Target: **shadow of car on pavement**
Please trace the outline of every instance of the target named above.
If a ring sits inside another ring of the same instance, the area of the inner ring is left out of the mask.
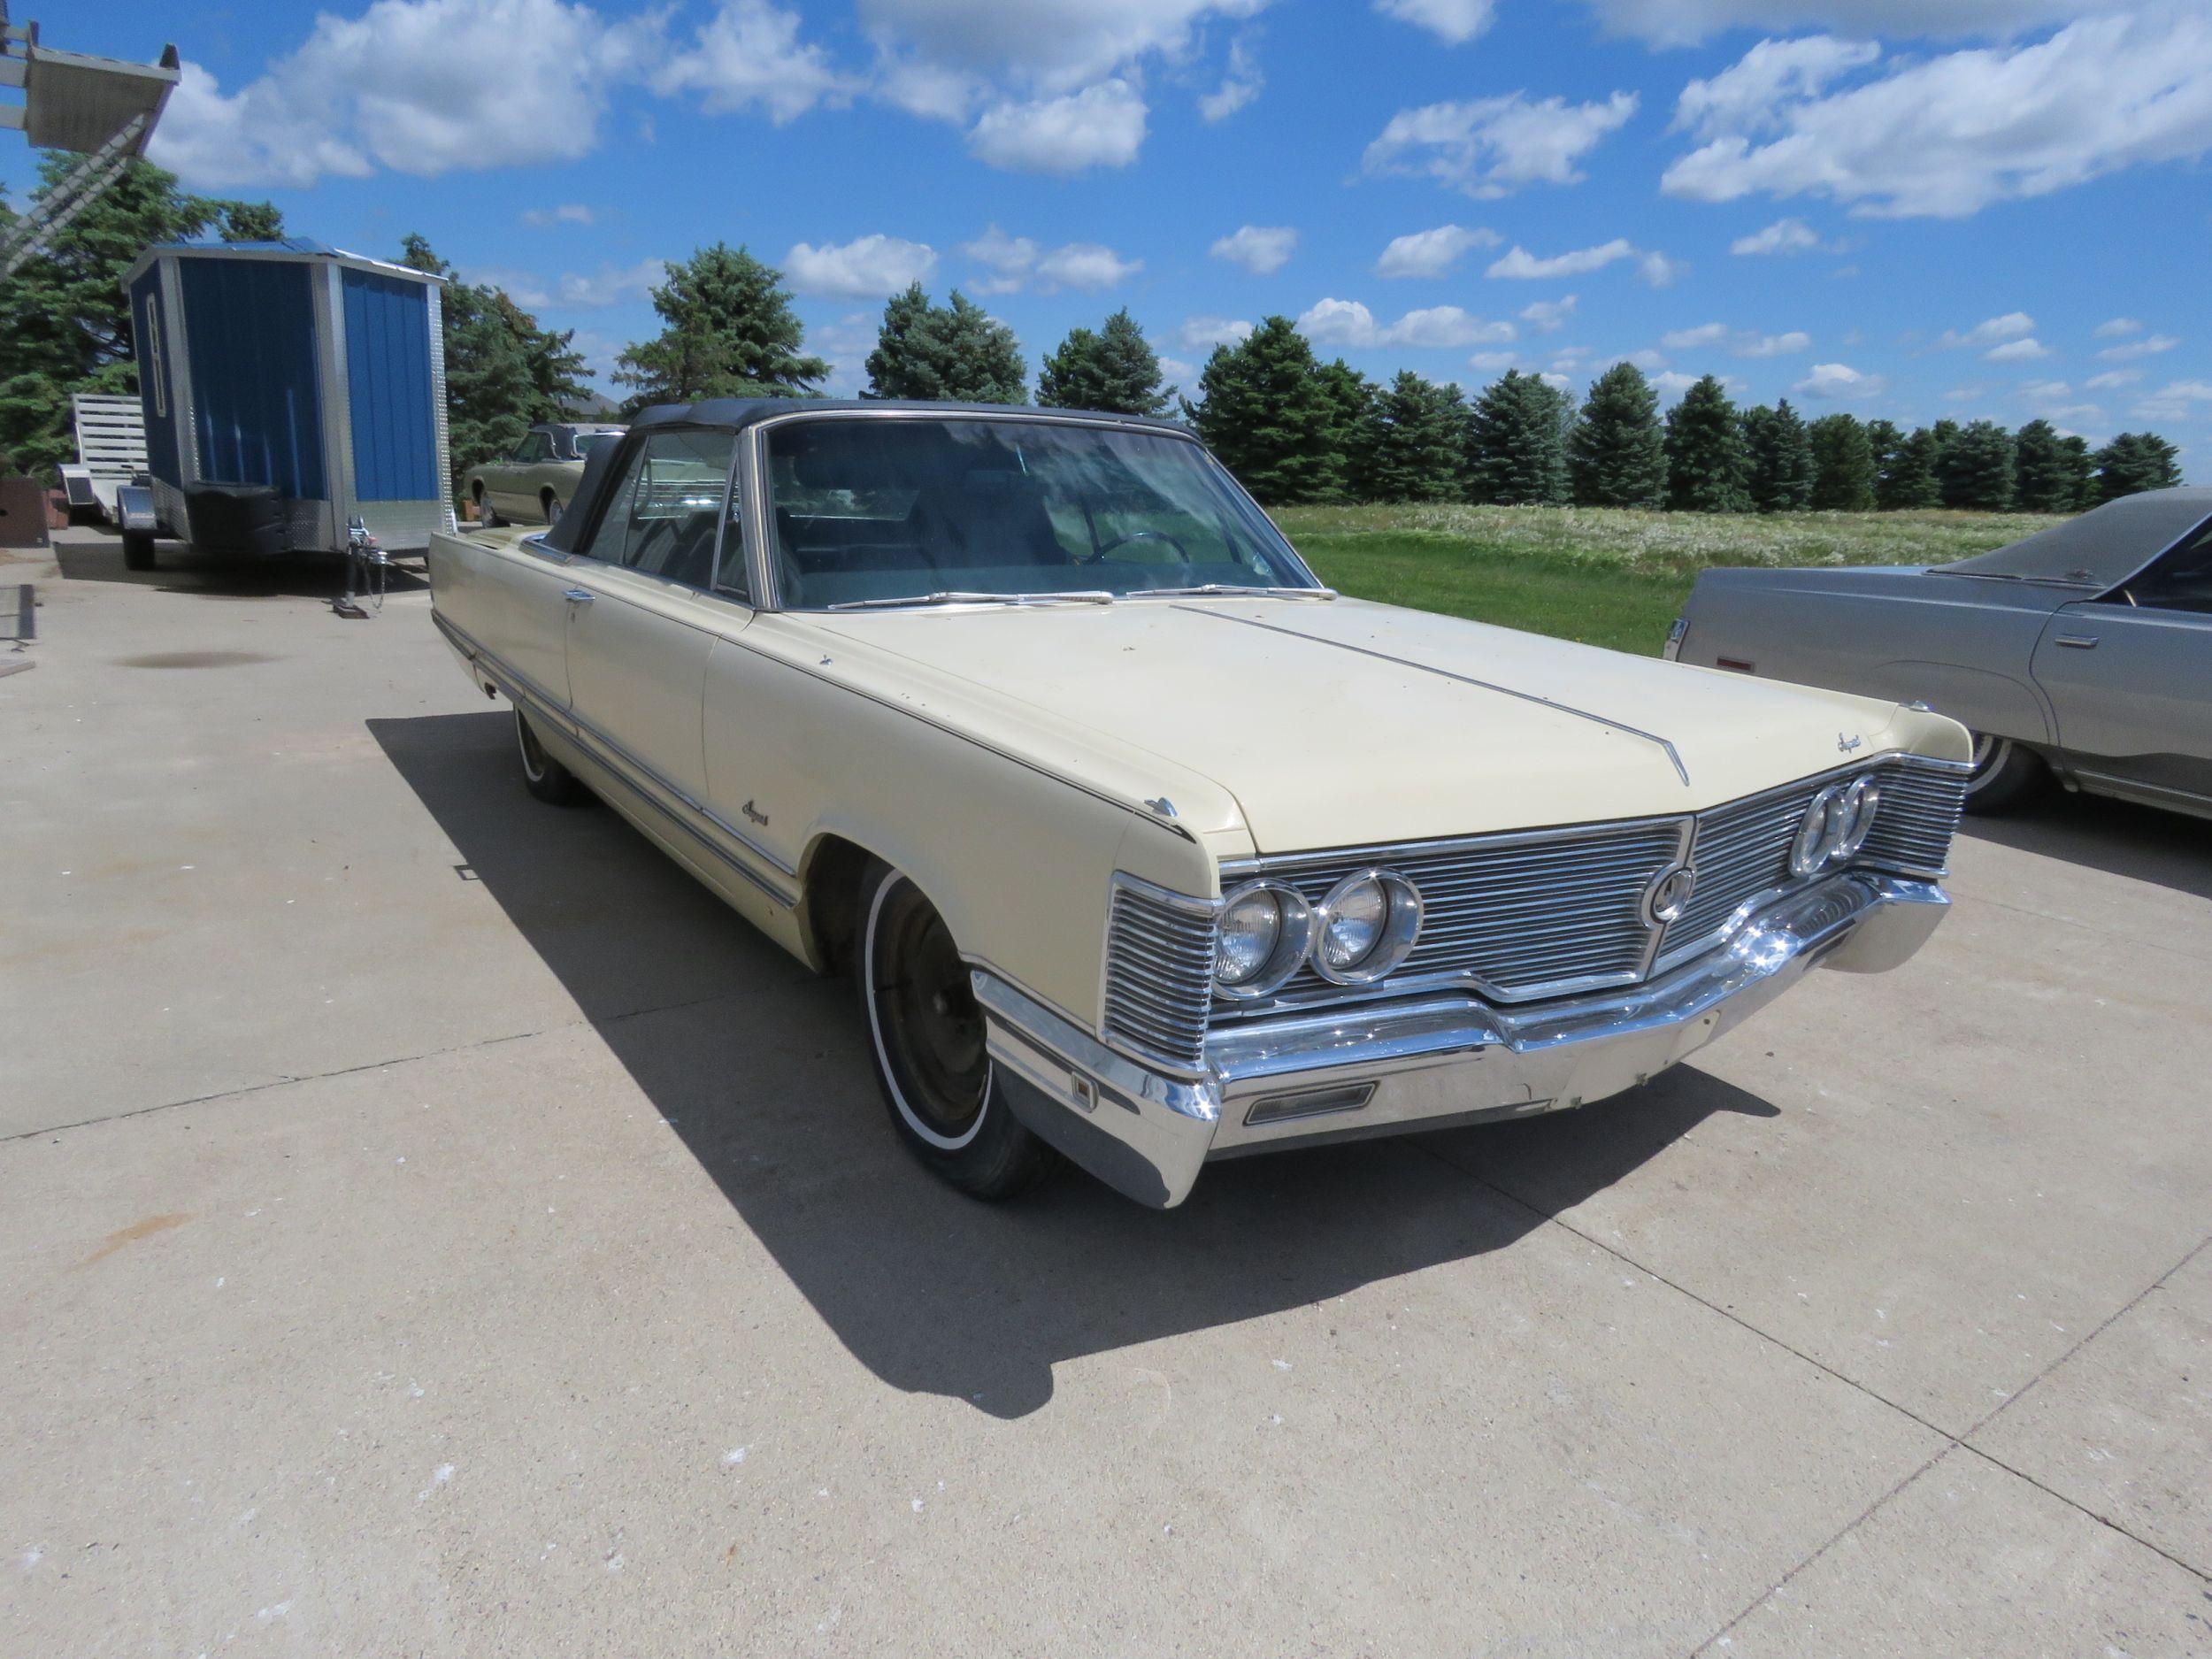
[[[94,541],[79,534],[53,541],[51,553],[65,580],[149,587],[168,593],[205,597],[242,599],[284,597],[334,598],[343,591],[346,576],[344,554],[327,551],[306,551],[265,559],[236,555],[203,553],[170,540],[156,544],[157,567],[150,571],[131,570],[124,565],[119,537],[110,534]],[[420,572],[403,563],[386,566],[385,592],[394,594],[427,590],[427,581]]]
[[[2053,789],[2004,815],[1965,817],[1959,832],[1964,836],[2161,886],[2196,897],[2212,899],[2212,840],[2204,819],[2126,802]]]
[[[892,1386],[956,1397],[997,1417],[1021,1417],[1051,1400],[1054,1363],[1320,1302],[1370,1283],[1507,1247],[1563,1209],[1618,1179],[1720,1111],[1775,1117],[1769,1103],[1687,1066],[1642,1088],[1579,1110],[1454,1134],[1448,1161],[1424,1138],[1371,1141],[1210,1166],[1184,1207],[1152,1212],[1071,1171],[1021,1203],[979,1205],[933,1180],[902,1153],[879,1102],[849,985],[813,976],[726,909],[610,810],[550,810],[526,795],[514,757],[511,716],[500,711],[370,720],[369,730],[489,894],[560,981],[663,1118],[849,1352]],[[733,1286],[726,1317],[742,1317],[747,1286]],[[1513,1194],[1540,1187],[1540,1203]]]

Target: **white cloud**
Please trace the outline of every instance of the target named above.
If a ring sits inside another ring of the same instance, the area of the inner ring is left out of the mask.
[[[595,273],[566,273],[549,284],[526,272],[495,266],[464,266],[460,273],[465,280],[498,288],[525,310],[601,308],[643,293],[665,279],[664,262],[649,258],[627,266],[602,265]]]
[[[378,0],[357,19],[319,14],[306,40],[234,94],[224,94],[215,75],[198,64],[186,64],[150,144],[150,157],[200,188],[305,187],[326,176],[362,177],[380,167],[425,178],[460,170],[572,161],[595,149],[611,83],[631,78],[659,47],[657,19],[611,25],[588,5],[558,0]]]
[[[1557,391],[1571,391],[1573,382],[1568,374],[1554,371],[1542,373],[1539,378]]]
[[[1374,0],[1374,10],[1430,31],[1449,44],[1463,44],[1488,30],[1494,19],[1494,0]]]
[[[1288,227],[1259,227],[1247,224],[1235,232],[1216,239],[1209,249],[1211,257],[1240,265],[1256,275],[1267,275],[1281,268],[1290,259],[1298,241],[1298,232]]]
[[[594,215],[588,205],[571,202],[549,209],[526,210],[520,216],[522,222],[528,226],[542,228],[562,224],[589,226],[594,222]]]
[[[1116,78],[1069,95],[1034,101],[1001,103],[984,111],[967,135],[969,153],[988,165],[1011,171],[1071,173],[1094,166],[1122,167],[1135,160],[1146,134],[1148,109],[1141,95],[1129,81]]]
[[[2143,339],[2105,349],[2098,353],[2099,358],[2108,361],[2127,361],[2164,353],[2181,343],[2177,338],[2163,334],[2154,334]]]
[[[1998,344],[1983,353],[1985,360],[1995,363],[2008,363],[2036,360],[2050,355],[2048,349],[2032,335]]]
[[[1356,348],[1398,346],[1422,349],[1441,349],[1513,341],[1517,332],[1509,322],[1482,319],[1455,305],[1413,310],[1388,326],[1379,324],[1364,303],[1325,297],[1302,313],[1294,326],[1316,344]]]
[[[1665,398],[1670,400],[1678,399],[1695,384],[1699,377],[1677,371],[1665,371],[1650,377],[1653,387]]]
[[[1731,332],[1727,325],[1717,321],[1685,329],[1671,331],[1662,335],[1661,345],[1669,350],[1684,351],[1698,349],[1723,342],[1728,338]]]
[[[1558,331],[1574,312],[1578,303],[1578,296],[1571,293],[1557,300],[1532,302],[1518,313],[1520,319],[1539,333],[1551,333]]]
[[[1943,0],[1932,6],[1925,0],[1586,0],[1609,32],[1632,36],[1656,46],[1690,46],[1735,28],[1780,30],[1809,26],[1862,35],[2001,35],[2039,25],[2060,23],[2090,12],[2121,9],[2136,0]]]
[[[1790,331],[1778,334],[1755,335],[1740,340],[1732,347],[1734,355],[1747,358],[1769,358],[1803,352],[1811,345],[1810,335],[1801,331]]]
[[[1619,260],[1636,257],[1637,250],[1625,238],[1617,238],[1605,243],[1545,258],[1533,257],[1517,243],[1489,265],[1486,274],[1493,278],[1541,280],[1588,273]]]
[[[1635,94],[1616,91],[1607,102],[1570,105],[1557,96],[1534,104],[1519,91],[1504,96],[1411,108],[1399,111],[1365,150],[1364,165],[1370,173],[1424,174],[1478,198],[1498,198],[1532,183],[1571,184],[1583,179],[1578,163],[1608,134],[1624,126],[1638,106]]]
[[[1209,123],[1217,123],[1236,113],[1258,96],[1265,83],[1248,41],[1240,37],[1231,45],[1224,80],[1215,91],[1202,96],[1196,103],[1202,118]]]
[[[978,238],[962,246],[962,253],[993,273],[972,286],[978,294],[990,295],[1014,292],[1033,284],[1040,293],[1052,293],[1064,288],[1095,290],[1116,287],[1143,268],[1141,260],[1124,259],[1111,248],[1095,242],[1071,242],[1048,250],[1029,237],[1010,237],[994,223]]]
[[[1185,349],[1196,353],[1205,353],[1218,346],[1239,344],[1251,334],[1254,326],[1249,321],[1210,316],[1193,316],[1186,319],[1179,330],[1178,338]]]
[[[1731,253],[1737,256],[1791,255],[1824,250],[1824,246],[1818,235],[1801,219],[1786,217],[1757,232],[1734,239],[1730,245]]]
[[[796,243],[785,257],[784,270],[795,292],[856,298],[882,297],[900,291],[927,275],[935,264],[936,255],[929,245],[874,233],[842,245]]]
[[[1628,354],[1616,360],[1627,362],[1647,373],[1663,369],[1666,366],[1667,359],[1659,352],[1647,348]]]
[[[1802,396],[1835,401],[1855,401],[1878,395],[1886,383],[1883,376],[1863,373],[1840,363],[1815,365],[1807,377],[1792,388]]]
[[[2145,396],[2133,406],[2131,412],[2140,419],[2163,420],[2188,419],[2193,417],[2199,403],[2212,404],[2212,383],[2202,380],[2176,380]]]
[[[800,16],[760,0],[725,0],[698,32],[688,50],[671,54],[654,82],[658,89],[696,91],[704,111],[718,114],[757,110],[780,127],[821,104],[841,104],[849,101],[851,85],[833,69],[823,48],[799,42]]]
[[[1719,321],[1710,323],[1668,332],[1661,336],[1661,346],[1671,351],[1697,351],[1717,346],[1724,347],[1733,356],[1743,358],[1763,359],[1800,353],[1810,348],[1811,337],[1801,330],[1771,334],[1733,329]]]
[[[2093,332],[2096,338],[2122,338],[2140,333],[2144,326],[2139,320],[2127,317],[2116,317],[2099,325]]]
[[[2118,389],[2140,381],[2144,377],[2144,371],[2138,369],[2121,369],[2103,372],[2092,377],[2085,383],[2087,389],[2102,391]]]
[[[2035,326],[2032,317],[2022,311],[2015,311],[1988,319],[1962,333],[1948,329],[1934,342],[1937,349],[1988,347],[2032,334]]]
[[[1435,277],[1442,274],[1467,252],[1477,247],[1496,246],[1501,238],[1486,227],[1467,227],[1454,224],[1394,237],[1386,246],[1374,266],[1376,275],[1391,278]]]
[[[1662,251],[1649,250],[1639,255],[1638,272],[1640,279],[1653,288],[1661,288],[1671,287],[1689,272],[1690,267],[1686,262],[1672,258]]]
[[[2155,0],[2128,14],[2077,19],[2042,42],[1975,48],[1895,61],[1839,88],[1832,84],[1877,65],[1878,49],[1822,35],[1759,44],[1731,69],[1685,89],[1677,119],[1706,142],[1665,170],[1666,193],[1713,202],[1760,192],[1779,196],[1816,194],[1853,204],[1855,212],[1894,216],[1964,217],[1995,201],[2038,196],[2131,166],[2195,158],[2212,150],[2212,17],[2202,6]]]
[[[1490,350],[1472,353],[1468,360],[1470,366],[1484,372],[1497,373],[1512,366],[1517,360],[1517,354],[1510,350]]]
[[[1100,290],[1116,287],[1142,268],[1141,260],[1124,260],[1110,248],[1094,242],[1070,242],[1044,254],[1038,262],[1037,273],[1044,292],[1063,288]]]
[[[1247,19],[1262,9],[1266,0],[859,0],[856,8],[863,27],[892,63],[920,62],[973,76],[1006,76],[1048,93],[1071,92],[1121,71],[1141,58],[1156,53],[1175,59],[1188,55],[1201,26],[1211,19]]]

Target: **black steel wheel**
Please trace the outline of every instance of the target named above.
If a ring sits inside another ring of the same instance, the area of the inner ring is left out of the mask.
[[[515,708],[517,738],[526,786],[534,797],[551,804],[571,806],[581,804],[592,799],[588,787],[545,749],[520,705]]]
[[[2047,768],[2039,756],[2013,740],[1973,732],[1971,760],[1963,807],[1970,813],[1991,814],[2006,811],[2039,793],[2050,780]]]
[[[1007,1199],[1026,1190],[1053,1166],[1056,1155],[1014,1118],[995,1078],[987,1044],[984,1016],[974,997],[968,967],[939,913],[910,879],[879,863],[863,878],[856,977],[880,1088],[895,1128],[911,1152],[943,1180],[979,1199]]]

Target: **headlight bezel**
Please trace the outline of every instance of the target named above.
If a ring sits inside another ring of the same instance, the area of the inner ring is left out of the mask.
[[[1387,978],[1402,965],[1417,941],[1425,908],[1418,888],[1402,874],[1383,867],[1369,866],[1351,872],[1339,879],[1313,910],[1313,932],[1308,960],[1317,975],[1333,985],[1346,987],[1371,985]],[[1384,921],[1374,945],[1349,965],[1340,965],[1327,960],[1325,944],[1331,916],[1356,887],[1371,883],[1381,887],[1386,901]]]
[[[1848,862],[1863,849],[1874,826],[1881,800],[1878,780],[1871,773],[1826,786],[1809,803],[1790,844],[1789,869],[1798,879],[1809,879]]]
[[[1221,979],[1218,938],[1211,981],[1214,995],[1233,1001],[1249,1001],[1271,996],[1297,973],[1309,959],[1314,935],[1315,919],[1312,907],[1294,887],[1279,879],[1262,877],[1242,883],[1223,896],[1217,928],[1225,930],[1232,911],[1247,899],[1263,893],[1275,902],[1279,918],[1275,942],[1257,972],[1233,983]]]

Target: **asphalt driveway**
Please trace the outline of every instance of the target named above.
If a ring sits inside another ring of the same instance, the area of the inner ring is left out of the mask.
[[[4,1654],[2099,1655],[2212,1652],[2212,842],[2201,824],[2065,800],[1962,840],[1953,916],[1922,957],[1889,977],[1825,974],[1643,1092],[1542,1120],[1216,1166],[1184,1210],[1155,1215],[1072,1178],[1017,1209],[977,1207],[923,1178],[882,1121],[844,987],[806,976],[603,809],[548,809],[522,792],[508,719],[454,669],[411,583],[366,623],[330,616],[328,569],[124,571],[113,541],[84,535],[0,577],[41,582],[36,669],[0,677],[0,1642]]]

